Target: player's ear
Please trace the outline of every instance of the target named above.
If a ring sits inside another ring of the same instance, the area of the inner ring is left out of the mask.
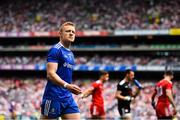
[[[61,35],[62,31],[60,29],[58,33],[60,34],[58,35]]]

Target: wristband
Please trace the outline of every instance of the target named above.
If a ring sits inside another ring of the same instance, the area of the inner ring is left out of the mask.
[[[82,97],[80,98],[84,98],[84,94],[79,95]]]
[[[123,98],[127,101],[130,101],[131,99],[131,97],[130,96],[126,96]]]
[[[65,89],[66,88],[67,88],[68,83],[66,83],[63,85]]]

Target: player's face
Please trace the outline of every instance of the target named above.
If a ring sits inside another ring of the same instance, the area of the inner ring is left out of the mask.
[[[133,81],[134,77],[134,72],[132,70],[128,75],[128,79],[129,81]]]
[[[173,75],[169,76],[171,77],[171,81],[174,77]]]
[[[107,74],[102,77],[104,77],[104,81],[108,81],[109,79],[109,74]]]
[[[65,25],[67,26],[64,26],[60,32],[61,40],[69,41],[70,42],[74,42],[75,38],[75,27],[70,25]]]

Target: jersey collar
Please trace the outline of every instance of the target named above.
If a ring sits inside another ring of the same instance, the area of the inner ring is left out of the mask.
[[[57,43],[61,45],[59,46],[61,46],[65,49],[69,51],[71,50],[69,49],[64,47],[62,43],[61,42]]]

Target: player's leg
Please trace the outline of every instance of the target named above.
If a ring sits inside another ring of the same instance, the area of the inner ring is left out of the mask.
[[[77,104],[74,100],[73,98],[69,98],[67,101],[67,105],[64,106],[66,106],[64,110],[62,112],[61,118],[63,119],[67,119],[72,120],[73,119],[80,120],[80,111]]]
[[[64,114],[61,116],[62,120],[64,119],[75,120],[80,120],[81,116],[80,118],[80,113],[71,113],[67,114]]]
[[[55,119],[50,118],[47,116],[41,115],[40,118],[40,120],[58,120],[58,118],[53,118]]]
[[[132,120],[132,116],[130,110],[130,106],[128,107],[118,107],[118,110],[120,114],[121,118],[121,119],[126,120]]]
[[[125,115],[124,113],[123,120],[132,120],[132,116],[131,113],[126,113]]]
[[[106,119],[106,115],[101,115],[100,118],[101,120],[105,120]]]
[[[97,115],[91,115],[91,119],[99,119],[101,118]]]
[[[173,117],[161,117],[159,118],[157,119],[159,120],[173,120]]]

